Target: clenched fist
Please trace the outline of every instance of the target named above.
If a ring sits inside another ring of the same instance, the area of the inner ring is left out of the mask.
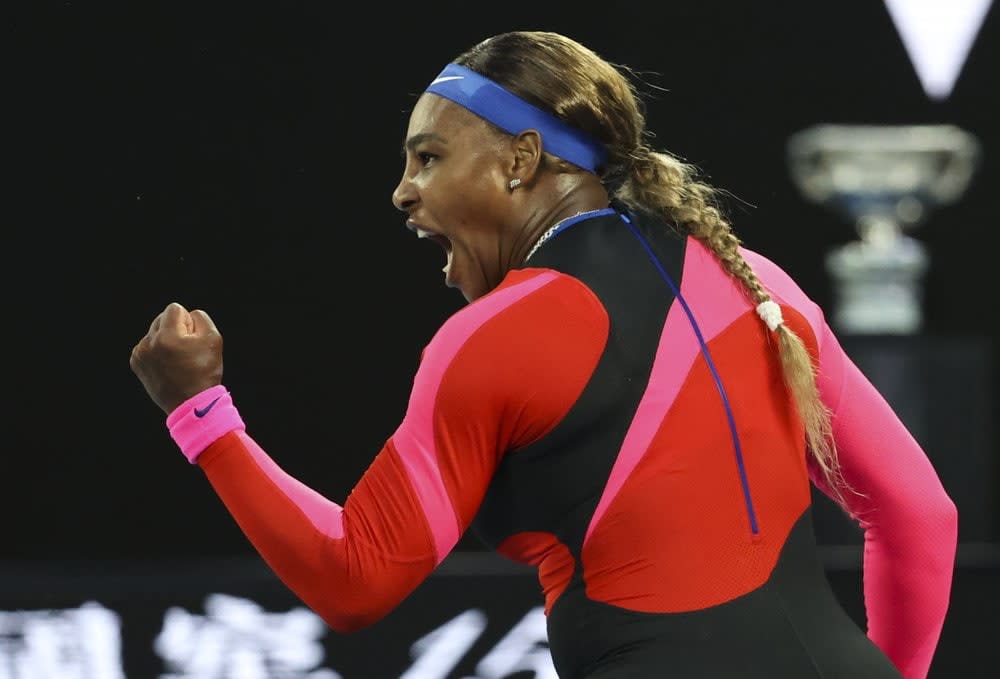
[[[147,333],[131,351],[130,365],[151,398],[168,415],[184,401],[206,389],[220,384],[223,372],[222,337],[209,315],[201,310],[189,311],[176,302],[168,305],[153,321]]]

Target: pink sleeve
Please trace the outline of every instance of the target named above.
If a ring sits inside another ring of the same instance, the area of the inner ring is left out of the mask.
[[[842,471],[851,489],[844,492],[848,512],[857,520],[864,531],[863,584],[869,637],[893,662],[906,679],[921,679],[927,676],[948,607],[957,543],[957,512],[927,456],[885,400],[843,350],[825,321],[820,335],[820,389],[823,400],[833,411],[833,432]],[[811,470],[812,482],[830,497],[830,490],[816,468]]]

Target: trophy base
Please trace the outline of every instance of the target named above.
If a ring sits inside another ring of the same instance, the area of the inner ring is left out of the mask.
[[[915,334],[922,328],[922,279],[928,265],[928,258],[924,246],[915,239],[901,235],[887,245],[876,245],[862,241],[851,242],[830,252],[826,260],[826,266],[835,283],[836,303],[831,322],[838,331],[854,334]]]

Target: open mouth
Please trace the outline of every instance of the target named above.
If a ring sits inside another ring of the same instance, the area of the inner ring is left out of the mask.
[[[446,253],[450,254],[452,249],[451,241],[446,237],[438,233],[426,229],[409,220],[406,225],[410,230],[417,234],[418,238],[430,240],[438,244]]]
[[[446,237],[442,235],[417,229],[418,237],[422,239],[428,239],[436,243],[444,249],[446,253],[450,253],[452,246],[450,240]]]
[[[419,239],[432,241],[440,246],[445,253],[447,259],[445,265],[442,270],[448,277],[452,261],[452,246],[451,242],[447,237],[419,226],[414,222],[408,220],[407,227],[417,235]]]

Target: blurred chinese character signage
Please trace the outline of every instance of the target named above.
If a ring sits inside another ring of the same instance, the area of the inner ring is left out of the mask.
[[[507,677],[557,679],[547,644],[545,621],[537,582],[532,575],[433,576],[385,619],[366,629],[350,634],[337,634],[271,576],[262,572],[257,582],[244,580],[222,592],[217,586],[222,577],[201,581],[195,577],[160,579],[123,578],[117,590],[113,574],[92,582],[85,577],[51,579],[52,587],[37,579],[20,588],[8,577],[0,590],[0,679],[380,679],[502,679]]]

